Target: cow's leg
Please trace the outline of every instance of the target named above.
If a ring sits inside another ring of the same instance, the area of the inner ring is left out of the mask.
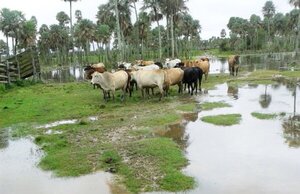
[[[195,92],[197,95],[198,85],[198,78],[194,83]]]
[[[123,94],[121,96],[121,101],[124,102],[125,98],[126,89],[123,88],[122,90]]]
[[[236,67],[236,76],[237,76],[239,68],[240,67]]]
[[[143,100],[145,98],[144,93],[144,88],[140,88],[141,90]]]
[[[163,88],[162,83],[160,87],[159,85],[160,95],[160,99],[158,100],[161,100],[162,99],[164,95],[163,96],[164,92]]]

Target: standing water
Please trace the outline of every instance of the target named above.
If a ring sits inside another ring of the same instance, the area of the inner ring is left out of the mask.
[[[293,102],[292,89],[282,85],[268,86],[267,91],[264,85],[252,86],[247,86],[237,89],[235,96],[228,92],[228,88],[226,84],[222,84],[215,90],[209,91],[207,95],[199,97],[200,102],[206,102],[225,101],[233,107],[216,109],[209,111],[204,111],[199,113],[199,118],[196,122],[191,122],[185,127],[189,137],[189,145],[186,150],[190,164],[184,171],[189,175],[195,177],[198,184],[195,190],[190,191],[187,193],[220,194],[255,194],[259,193],[270,194],[281,193],[297,194],[300,190],[300,150],[299,145],[291,144],[289,136],[292,134],[285,134],[283,128],[284,119],[279,116],[275,119],[267,120],[261,120],[252,116],[251,113],[255,112],[276,114],[293,112]],[[218,126],[200,121],[200,118],[208,115],[229,114],[238,113],[242,115],[242,119],[240,124],[231,126]],[[262,96],[269,96],[266,102],[262,102]],[[298,98],[296,103],[299,110],[300,99]]]
[[[89,194],[110,193],[108,183],[111,177],[109,173],[100,172],[75,178],[57,178],[52,176],[51,172],[47,172],[43,171],[36,166],[42,156],[42,154],[38,147],[29,139],[21,139],[14,141],[8,141],[8,146],[2,149],[0,147],[0,193],[3,194],[75,194]]]

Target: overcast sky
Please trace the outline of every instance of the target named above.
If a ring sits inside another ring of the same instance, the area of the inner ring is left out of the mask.
[[[226,26],[231,16],[232,17],[240,17],[248,20],[252,14],[256,14],[262,16],[262,8],[267,0],[189,0],[187,4],[190,13],[194,18],[199,20],[202,27],[202,31],[200,35],[202,39],[207,39],[213,36],[220,36],[221,29],[225,29],[228,35],[228,30]],[[36,16],[38,22],[38,26],[45,24],[49,25],[58,23],[56,20],[56,14],[61,11],[63,11],[69,14],[69,3],[62,0],[0,0],[0,9],[5,8],[22,11],[25,15],[26,19],[30,19],[31,16]],[[88,18],[95,22],[97,18],[95,18],[99,5],[109,2],[106,0],[79,0],[73,4],[73,17],[75,10],[81,10],[82,12],[83,18]],[[277,12],[286,13],[294,8],[288,4],[288,0],[273,0]],[[4,39],[3,36],[0,32],[0,38]]]

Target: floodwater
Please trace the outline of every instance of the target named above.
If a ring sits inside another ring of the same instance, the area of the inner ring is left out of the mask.
[[[14,141],[8,140],[6,147],[2,148],[0,146],[0,193],[3,194],[75,194],[89,194],[110,193],[108,182],[112,179],[110,173],[101,172],[74,178],[58,178],[53,176],[51,172],[44,171],[38,168],[37,165],[43,155],[39,148],[29,139],[20,139]]]
[[[288,69],[288,64],[293,63],[294,53],[273,53],[268,55],[246,55],[240,57],[240,69],[246,71],[253,71],[261,69],[270,70],[280,70],[278,69],[284,70]],[[42,72],[41,76],[43,80],[51,82],[61,82],[80,81],[84,81],[84,66],[71,66],[61,67],[57,69],[44,71]],[[210,55],[210,74],[229,74],[227,58],[218,58]]]
[[[280,116],[275,119],[269,120],[260,120],[251,116],[252,112],[279,114],[283,112],[288,114],[293,113],[294,103],[294,99],[292,95],[292,91],[289,87],[282,85],[266,86],[262,85],[246,86],[237,89],[234,95],[229,92],[227,84],[222,84],[215,90],[210,90],[208,94],[197,97],[200,102],[204,102],[225,101],[233,107],[216,109],[209,111],[203,111],[199,113],[197,121],[188,123],[185,130],[189,138],[186,153],[190,163],[184,171],[188,175],[195,177],[198,184],[195,190],[189,191],[184,193],[221,194],[256,194],[260,193],[269,194],[297,194],[300,190],[300,146],[295,139],[300,138],[300,128],[296,132],[287,134],[283,127],[286,118]],[[207,115],[228,114],[231,113],[239,113],[243,116],[241,123],[237,125],[224,127],[202,122],[200,118]],[[269,96],[268,102],[262,103],[262,96]],[[296,103],[298,111],[300,108],[300,98],[298,98]],[[296,93],[300,93],[299,87]]]

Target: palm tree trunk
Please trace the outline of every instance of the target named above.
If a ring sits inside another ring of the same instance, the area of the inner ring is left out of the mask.
[[[10,52],[9,51],[9,45],[8,41],[9,41],[8,35],[6,35],[6,44],[7,50],[6,53],[8,58]]]
[[[296,55],[297,55],[299,51],[299,46],[300,32],[300,15],[299,13],[298,18],[297,32],[296,43],[295,49]]]
[[[161,61],[162,55],[162,47],[161,36],[161,32],[159,22],[159,20],[155,21],[157,22],[158,30],[159,45],[159,58]]]
[[[73,39],[73,33],[72,18],[72,1],[71,0],[69,1],[70,3],[70,28],[71,42],[72,47],[71,60],[71,64],[73,61],[74,50]]]
[[[124,61],[122,59],[122,47],[121,32],[119,17],[118,5],[118,1],[116,0],[114,0],[114,4],[116,5],[114,5],[116,17],[117,32],[118,46],[118,51],[119,49],[118,55],[118,59],[116,60],[120,61]]]
[[[171,19],[170,22],[171,27],[170,25],[171,29],[171,45],[172,57],[173,59],[175,54],[174,51],[175,47],[174,36],[174,25],[173,21],[174,23],[173,18],[174,20],[173,15],[172,13],[170,19]]]
[[[167,19],[166,23],[167,22],[166,26],[167,26],[166,30],[167,36],[167,46],[166,44],[167,48],[167,56],[171,55],[170,54],[170,49],[169,44],[170,36],[169,32],[170,26],[170,17],[167,13],[166,19]]]

